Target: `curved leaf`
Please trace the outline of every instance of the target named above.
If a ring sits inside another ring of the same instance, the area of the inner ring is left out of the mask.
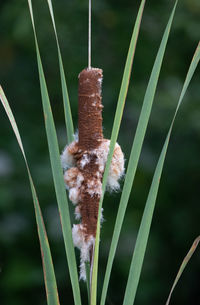
[[[136,46],[142,17],[145,3],[145,0],[142,0],[140,6],[136,20],[130,44],[123,75],[119,96],[114,121],[111,138],[109,152],[105,170],[103,178],[102,191],[102,196],[100,200],[99,207],[99,212],[98,217],[96,238],[94,256],[92,272],[91,291],[91,305],[96,305],[97,278],[98,266],[99,247],[100,235],[100,218],[103,199],[106,186],[107,179],[112,158],[116,141],[118,136],[122,116],[126,98],[132,69],[132,65],[135,53]]]
[[[64,108],[65,120],[67,132],[68,141],[69,143],[73,141],[74,139],[74,130],[72,117],[71,110],[68,93],[65,75],[62,58],[57,34],[55,22],[53,9],[52,2],[51,0],[47,0],[47,1],[49,8],[50,14],[52,21],[55,35],[57,47],[59,63],[60,74],[61,80],[62,91]]]
[[[106,295],[109,283],[110,276],[112,267],[119,238],[127,206],[133,183],[142,147],[148,123],[151,111],[154,98],[159,76],[164,55],[174,14],[174,10],[173,10],[163,36],[154,64],[149,81],[145,95],[141,112],[135,135],[132,147],[126,175],[119,206],[117,215],[113,234],[109,253],[103,287],[101,301],[101,305],[105,304]]]
[[[48,305],[59,305],[59,300],[56,281],[53,264],[50,249],[48,240],[44,223],[39,203],[34,185],[27,161],[25,153],[19,132],[16,122],[11,109],[8,102],[3,90],[0,85],[0,99],[9,119],[17,140],[23,156],[28,174],[30,184],[31,188],[34,205],[37,226],[40,244],[44,275],[45,285],[47,297],[47,301]]]
[[[72,285],[74,300],[76,305],[80,305],[81,303],[80,291],[76,261],[74,247],[72,238],[72,234],[70,217],[68,204],[61,165],[60,158],[58,143],[55,126],[50,103],[46,82],[43,69],[39,50],[36,33],[34,22],[33,12],[32,7],[32,1],[28,0],[29,7],[31,18],[34,34],[36,50],[38,66],[39,74],[40,85],[42,100],[46,131],[48,143],[50,158],[57,201],[59,209],[63,234],[69,269],[70,277]]]
[[[189,68],[178,103],[173,119],[171,124],[164,144],[156,167],[152,182],[146,203],[136,242],[131,263],[125,294],[123,305],[132,305],[134,302],[138,284],[141,272],[148,239],[149,234],[156,200],[159,186],[164,163],[169,142],[170,137],[174,122],[181,104],[186,91],[200,59],[200,43],[197,48]]]
[[[189,261],[194,253],[200,241],[200,236],[198,236],[193,243],[189,251],[183,261],[180,267],[174,282],[170,292],[169,296],[167,300],[166,305],[170,305],[169,304],[171,297],[172,294],[176,285],[182,274]]]

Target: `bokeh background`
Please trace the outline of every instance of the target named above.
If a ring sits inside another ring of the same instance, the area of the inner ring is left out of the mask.
[[[194,239],[200,234],[200,98],[200,69],[198,68],[182,105],[173,130],[160,187],[147,250],[136,300],[137,305],[164,304],[179,266]],[[44,126],[33,36],[27,4],[26,0],[0,0],[0,81],[6,93],[19,127],[39,197],[44,216],[52,251],[60,295],[61,304],[73,304],[72,295],[53,185]],[[200,36],[200,0],[181,0],[178,6],[164,60],[154,104],[135,181],[133,187],[113,268],[107,301],[107,305],[121,305],[123,298],[130,262],[139,225],[155,167],[174,112],[185,76]],[[0,106],[0,305],[9,305],[46,304],[40,251],[29,184],[24,163],[15,138],[3,109]],[[104,109],[103,113],[105,137],[110,137],[114,114],[127,52],[139,1],[125,0],[102,0],[93,2],[92,27],[92,65],[104,69],[103,96]],[[136,52],[134,66],[118,141],[124,150],[127,165],[132,142],[145,91],[157,50],[174,1],[162,0],[150,0],[146,5]],[[58,0],[53,1],[58,32],[62,51],[74,122],[77,127],[77,96],[78,74],[87,64],[87,0]],[[34,6],[37,30],[61,151],[66,143],[66,138],[56,46],[46,1],[36,0]],[[200,257],[198,249],[176,288],[171,304],[194,305],[200,304]],[[105,222],[102,229],[100,258],[99,291],[101,288],[110,242],[120,194],[106,194],[104,206]],[[81,283],[84,302],[86,304],[85,284]]]

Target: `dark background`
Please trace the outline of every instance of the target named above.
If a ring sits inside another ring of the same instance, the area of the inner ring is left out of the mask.
[[[200,169],[200,104],[199,67],[187,92],[175,123],[164,168],[141,278],[135,304],[140,305],[165,304],[167,297],[180,263],[194,240],[200,233],[199,225]],[[27,2],[23,0],[0,0],[0,80],[16,118],[39,197],[47,228],[58,282],[61,304],[73,304],[72,295],[53,185],[44,126],[34,43]],[[107,301],[107,305],[121,305],[135,240],[154,170],[170,123],[175,110],[182,85],[188,68],[200,36],[200,0],[182,0],[178,5],[164,60],[154,104],[137,173],[127,211],[113,268]],[[46,304],[44,285],[39,245],[29,184],[23,159],[3,108],[0,106],[0,305],[9,305]],[[103,96],[104,109],[103,113],[105,137],[110,137],[114,114],[127,52],[139,1],[127,0],[100,0],[93,2],[92,27],[92,65],[104,69]],[[165,0],[148,0],[146,5],[136,52],[134,66],[118,141],[124,150],[127,165],[131,146],[146,87],[161,38],[174,2]],[[53,2],[58,33],[62,51],[74,122],[77,127],[77,75],[87,64],[87,0],[58,0]],[[37,30],[61,151],[66,143],[66,138],[56,46],[46,1],[36,0],[34,5]],[[192,305],[200,304],[199,284],[200,280],[200,258],[198,249],[176,288],[171,304]],[[120,194],[107,194],[104,204],[104,216],[106,220],[102,228],[100,258],[99,289],[100,291]],[[85,285],[81,284],[85,305],[86,301]]]

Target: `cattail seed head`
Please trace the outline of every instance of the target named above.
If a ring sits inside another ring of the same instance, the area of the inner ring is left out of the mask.
[[[102,109],[103,107],[101,101],[101,87],[103,75],[101,69],[92,68],[90,69],[84,69],[79,75],[79,90],[78,88],[79,107],[78,114],[79,118],[78,122],[79,128],[78,126],[79,132],[79,142],[78,144],[81,149],[86,150],[90,150],[97,147],[99,143],[103,138],[102,127]]]
[[[75,218],[82,222],[73,226],[72,233],[74,245],[80,249],[81,253],[80,274],[80,278],[85,280],[85,262],[90,260],[90,254],[95,242],[99,207],[99,203],[102,193],[102,180],[109,151],[110,141],[103,138],[102,127],[102,119],[101,88],[103,75],[101,69],[92,68],[90,69],[84,69],[79,75],[79,89],[78,93],[79,101],[79,118],[78,122],[79,128],[79,138],[66,147],[61,156],[61,161],[64,171],[64,179],[66,187],[69,191],[69,197],[72,203],[76,205],[75,212]],[[109,173],[107,185],[108,189],[116,191],[119,187],[119,180],[122,176],[124,172],[124,156],[119,145],[116,143]],[[103,221],[103,208],[101,211],[101,224]]]

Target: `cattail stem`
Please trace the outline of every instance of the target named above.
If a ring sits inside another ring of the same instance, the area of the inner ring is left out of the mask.
[[[91,69],[91,0],[89,0],[88,16],[88,69]]]

